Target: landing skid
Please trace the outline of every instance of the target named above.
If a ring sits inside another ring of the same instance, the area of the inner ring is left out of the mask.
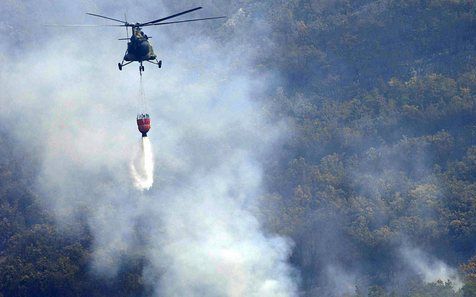
[[[121,72],[122,70],[123,67],[128,65],[134,61],[130,61],[126,62],[124,60],[120,63],[118,63],[118,67]],[[155,61],[151,61],[147,60],[148,61],[145,61],[158,66],[158,68],[161,68],[162,66],[162,61],[156,59]],[[145,69],[143,65],[143,61],[139,61],[140,65],[139,67],[140,75],[142,75],[142,73]]]
[[[121,69],[125,66],[130,64],[131,63],[133,62],[131,61],[130,61],[126,63],[125,64],[123,60],[121,63],[118,63],[118,67],[121,72],[123,70]]]
[[[162,66],[162,60],[157,60],[156,58],[154,63],[154,61],[148,61],[150,60],[146,61],[152,64],[157,65],[158,65],[158,68],[161,68]]]

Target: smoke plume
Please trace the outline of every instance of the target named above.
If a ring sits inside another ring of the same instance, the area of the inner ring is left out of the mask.
[[[401,254],[404,260],[407,264],[413,271],[422,277],[425,283],[430,283],[435,282],[439,280],[445,282],[450,280],[453,285],[455,290],[459,290],[464,286],[458,274],[456,269],[452,268],[442,261],[431,256],[425,253],[421,250],[417,248],[403,247],[401,250]]]
[[[73,225],[78,217],[85,218],[94,238],[92,271],[106,277],[113,277],[127,257],[141,257],[147,263],[143,273],[144,283],[158,296],[236,296],[285,297],[297,295],[296,274],[288,262],[291,244],[287,239],[264,232],[257,218],[260,211],[259,198],[263,195],[262,160],[271,155],[279,144],[286,130],[284,124],[267,120],[259,101],[272,83],[277,74],[264,71],[254,71],[257,49],[265,53],[272,48],[264,42],[269,32],[265,21],[254,22],[239,12],[240,22],[235,23],[222,21],[146,30],[157,54],[164,62],[161,70],[147,64],[143,78],[154,126],[154,149],[144,137],[141,149],[132,164],[130,150],[139,134],[136,128],[134,109],[137,103],[138,64],[131,64],[119,72],[116,66],[124,53],[125,45],[114,40],[125,32],[105,27],[99,31],[82,28],[52,29],[45,34],[34,23],[102,23],[85,16],[84,11],[113,16],[122,16],[126,6],[129,21],[145,21],[190,8],[186,2],[175,2],[171,8],[154,1],[126,1],[119,5],[114,1],[59,1],[53,5],[43,1],[23,1],[21,6],[7,4],[4,21],[17,29],[23,37],[21,59],[0,59],[6,65],[0,73],[2,86],[0,119],[2,123],[17,122],[16,128],[12,132],[29,151],[37,156],[40,166],[35,187],[41,204],[55,214],[59,226]],[[233,16],[240,10],[224,0],[195,17],[217,14]],[[1,53],[16,54],[4,40],[0,45]],[[155,187],[151,188],[154,173],[152,155],[157,165]],[[219,42],[209,34],[228,36]],[[135,188],[151,190],[139,194]],[[28,10],[38,11],[34,19]],[[132,173],[136,188],[129,182]],[[15,121],[21,113],[22,122]]]

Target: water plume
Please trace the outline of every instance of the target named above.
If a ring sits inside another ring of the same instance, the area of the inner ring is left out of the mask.
[[[133,182],[134,186],[141,191],[145,190],[149,190],[152,186],[154,181],[154,161],[151,143],[149,137],[142,137],[139,145],[139,149],[135,153],[130,163],[130,172]]]

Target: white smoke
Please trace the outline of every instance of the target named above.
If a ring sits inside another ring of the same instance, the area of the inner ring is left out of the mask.
[[[349,271],[347,271],[341,267],[329,265],[326,269],[326,276],[328,280],[328,286],[332,292],[336,296],[349,296],[355,292],[357,282],[356,275]]]
[[[255,43],[264,41],[257,34],[268,37],[264,20],[258,25],[249,21],[236,28],[227,28],[225,22],[209,23],[213,31],[231,37],[220,43],[207,37],[200,28],[201,24],[150,30],[155,51],[165,61],[161,70],[146,64],[144,83],[154,123],[154,153],[150,145],[144,145],[142,164],[130,168],[131,149],[138,134],[133,110],[137,102],[138,64],[132,64],[119,72],[116,66],[124,53],[124,45],[115,41],[124,33],[107,28],[102,31],[71,29],[23,36],[37,36],[48,42],[31,42],[21,52],[21,59],[8,59],[0,72],[2,84],[0,122],[16,123],[13,132],[22,144],[37,155],[41,165],[36,189],[41,203],[55,214],[59,224],[74,223],[77,216],[85,217],[94,238],[92,268],[110,278],[118,271],[124,257],[143,257],[147,265],[143,274],[145,284],[153,288],[157,296],[235,296],[286,297],[298,295],[293,270],[287,262],[292,245],[285,239],[265,233],[256,217],[259,210],[259,198],[263,193],[261,160],[273,154],[285,129],[281,123],[269,122],[258,100],[271,85],[274,74],[255,70],[254,57],[258,48],[266,54],[268,45]],[[45,7],[35,21],[47,23],[94,23],[82,14],[88,11],[113,16],[121,16],[125,5],[135,11],[128,11],[128,18],[139,21],[150,20],[174,12],[154,1],[132,1],[117,5],[115,1],[83,1],[79,2],[59,1],[53,6],[44,0],[36,1],[22,1],[22,8]],[[35,28],[27,11],[22,18],[15,12],[16,6],[8,4],[3,21],[19,22],[29,28]],[[135,185],[150,191],[138,193],[130,182],[131,171],[139,177]],[[152,152],[159,169],[155,174],[157,187],[151,187],[153,172]],[[11,53],[4,38],[0,45],[1,53]],[[186,3],[173,3],[181,9],[190,8]],[[234,10],[218,14],[234,14]]]
[[[431,283],[439,280],[445,282],[450,280],[455,290],[459,290],[464,286],[458,274],[457,270],[449,266],[444,262],[429,255],[417,248],[403,247],[401,250],[401,254],[404,260],[413,271],[421,276],[426,283]]]
[[[154,181],[154,162],[152,146],[150,141],[148,137],[142,137],[139,145],[139,149],[135,152],[133,157],[130,163],[130,171],[134,186],[141,191],[145,190],[149,190],[152,186]]]

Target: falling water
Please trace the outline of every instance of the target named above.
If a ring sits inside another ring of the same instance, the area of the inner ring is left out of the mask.
[[[151,143],[148,137],[142,137],[141,141],[139,144],[140,148],[134,154],[130,164],[130,171],[134,186],[141,191],[148,190],[152,187],[154,179],[154,161]]]

